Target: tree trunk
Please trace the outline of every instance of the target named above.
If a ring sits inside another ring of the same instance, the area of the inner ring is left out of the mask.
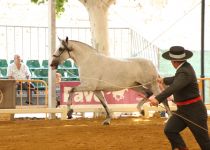
[[[102,53],[106,55],[109,55],[109,45],[108,38],[109,40],[108,33],[108,10],[109,6],[115,2],[115,0],[79,0],[86,8],[89,14],[90,23],[92,38],[92,44],[95,49],[100,53]]]

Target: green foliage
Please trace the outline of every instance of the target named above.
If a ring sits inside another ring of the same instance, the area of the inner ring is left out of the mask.
[[[56,14],[59,16],[65,11],[64,4],[68,2],[68,0],[56,0]],[[49,0],[32,0],[30,1],[39,5],[48,1]]]

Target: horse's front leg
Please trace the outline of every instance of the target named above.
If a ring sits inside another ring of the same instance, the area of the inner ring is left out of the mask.
[[[69,97],[68,96],[67,107],[67,115],[68,119],[71,119],[72,118],[73,110],[71,107],[73,101],[73,97],[74,89],[73,87],[72,89],[68,91]]]
[[[101,91],[94,91],[94,93],[98,98],[103,106],[106,112],[106,118],[103,122],[102,124],[105,125],[110,125],[111,121],[111,117],[108,106],[107,105],[105,102],[105,99]]]
[[[67,118],[70,119],[72,118],[72,115],[74,111],[73,110],[71,107],[72,105],[74,94],[74,92],[77,92],[86,91],[84,90],[88,88],[85,86],[83,86],[83,84],[80,85],[76,87],[72,87],[68,92],[69,97],[68,95],[67,108]]]

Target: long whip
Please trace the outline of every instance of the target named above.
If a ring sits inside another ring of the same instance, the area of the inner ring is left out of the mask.
[[[201,129],[202,129],[207,132],[209,132],[208,129],[205,128],[192,121],[185,117],[175,112],[170,112],[173,114],[185,120],[198,127]],[[159,106],[165,109],[163,106],[159,105],[157,106]]]

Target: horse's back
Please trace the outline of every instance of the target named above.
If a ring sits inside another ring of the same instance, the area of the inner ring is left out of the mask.
[[[147,59],[141,58],[132,58],[128,60],[134,61],[137,65],[134,65],[138,67],[132,68],[136,70],[137,77],[136,79],[138,83],[143,84],[152,83],[147,86],[148,88],[148,86],[153,87],[157,87],[157,83],[155,82],[158,76],[158,73],[156,68],[152,61]]]
[[[109,76],[112,78],[123,76],[124,78],[128,78],[141,79],[145,81],[149,81],[152,77],[153,79],[157,77],[157,71],[154,65],[150,60],[142,58],[134,58],[118,59],[106,56],[100,54],[96,54],[96,56],[91,58],[91,59],[86,60],[89,62],[85,63],[85,67],[89,66],[87,67],[91,68],[85,71],[91,72],[91,70],[95,70],[92,73],[96,75],[101,73],[104,76]],[[111,72],[111,76],[110,74]]]
[[[135,62],[137,67],[133,69],[138,69],[141,73],[145,74],[149,74],[148,73],[152,75],[156,75],[155,76],[157,75],[157,70],[155,66],[151,60],[143,58],[129,58],[128,60]]]

